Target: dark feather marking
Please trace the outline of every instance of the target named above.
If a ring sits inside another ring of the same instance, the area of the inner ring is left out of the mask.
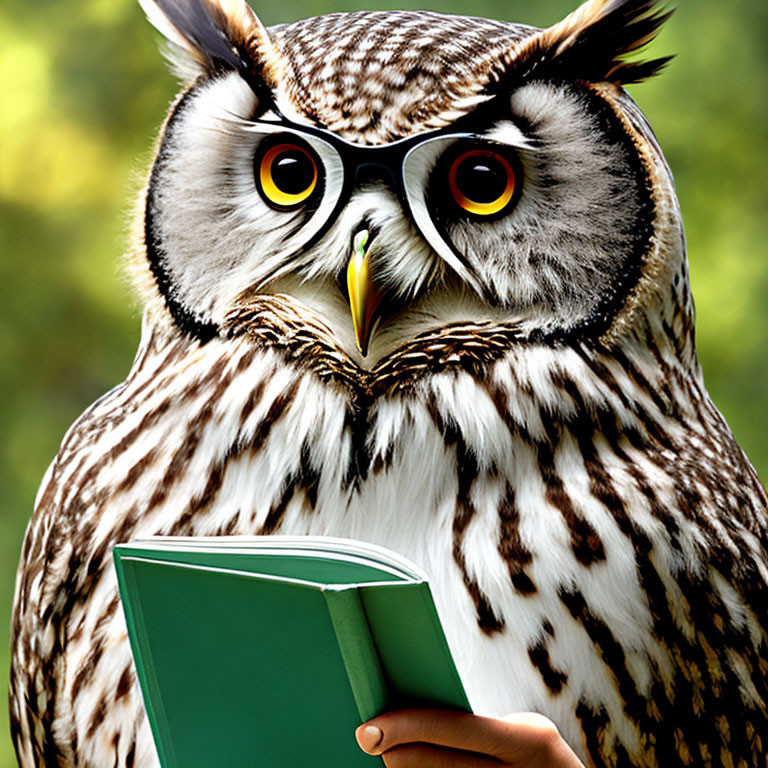
[[[648,499],[655,517],[664,523],[674,547],[679,550],[678,536],[679,528],[672,515],[659,504],[655,494],[644,475],[638,470],[634,461],[627,454],[622,440],[631,430],[619,426],[615,413],[605,408],[598,411],[592,417],[576,382],[564,375],[553,375],[553,384],[567,393],[576,407],[576,416],[568,425],[571,432],[577,440],[590,482],[590,491],[614,517],[624,535],[631,535],[634,529],[626,512],[623,500],[615,488],[610,474],[599,459],[594,442],[595,435],[600,435],[608,440],[614,454],[623,461],[627,470],[641,485],[640,490]]]
[[[645,329],[644,338],[647,349],[651,352],[658,370],[661,373],[660,384],[663,400],[668,403],[673,403],[674,397],[671,388],[671,383],[670,378],[674,376],[675,371],[667,362],[664,358],[650,326]]]
[[[512,416],[509,409],[508,395],[506,390],[492,382],[487,377],[482,380],[482,384],[495,408],[496,411],[507,429],[510,436],[514,436],[522,428]],[[524,442],[529,443],[528,435],[523,435]]]
[[[477,511],[470,498],[471,487],[478,474],[478,468],[474,456],[468,451],[464,441],[455,430],[458,489],[457,509],[453,524],[453,557],[460,570],[465,585],[475,605],[478,626],[485,634],[490,635],[504,630],[505,620],[496,615],[487,596],[480,587],[476,580],[469,575],[465,556],[463,550],[463,540],[468,526]]]
[[[300,468],[298,480],[298,484],[304,489],[311,508],[314,510],[317,501],[318,487],[320,478],[320,474],[314,467],[311,460],[311,449],[306,439],[302,444],[300,455]]]
[[[205,486],[201,493],[191,499],[184,513],[176,520],[172,530],[174,535],[181,535],[185,533],[192,535],[194,531],[193,522],[197,515],[210,507],[213,503],[223,483],[226,465],[245,450],[260,451],[261,442],[258,449],[253,447],[252,441],[246,445],[239,437],[222,458],[212,462],[208,471],[208,478]],[[241,411],[241,425],[245,422],[246,418],[252,413],[256,406],[260,402],[269,377],[267,376],[256,383]],[[160,490],[156,491],[149,503],[149,509],[166,499],[170,488],[167,484],[161,484]],[[279,418],[278,413],[274,408],[274,402],[267,417]],[[237,518],[233,517],[229,523],[233,525]],[[248,367],[244,364],[237,369]],[[257,429],[263,427],[263,421]]]
[[[559,694],[568,681],[568,676],[563,672],[556,669],[552,666],[548,649],[542,640],[534,646],[528,648],[528,655],[531,662],[539,672],[545,684],[554,695]]]
[[[383,454],[379,452],[375,457],[371,469],[372,474],[376,475],[388,471],[394,462],[396,453],[398,449],[398,439],[394,438],[387,446]]]
[[[299,384],[299,379],[295,378],[291,383],[287,389],[276,397],[270,406],[265,417],[259,424],[255,430],[251,442],[251,450],[256,454],[261,451],[271,431],[292,403],[295,397]]]
[[[647,394],[661,413],[666,416],[671,416],[675,415],[671,411],[671,402],[664,399],[635,364],[631,362],[623,350],[617,347],[611,350],[612,355],[625,372],[632,380],[640,392]]]
[[[120,523],[115,529],[114,542],[121,542],[128,541],[131,537],[140,518],[140,509],[137,502],[134,502],[125,514]],[[83,539],[87,541],[90,539]]]
[[[242,512],[238,509],[236,513],[230,516],[229,520],[217,529],[210,535],[215,536],[229,536],[234,535],[238,527]]]
[[[118,701],[129,693],[132,689],[134,680],[133,665],[129,664],[125,668],[119,680],[115,693],[115,701]]]
[[[21,756],[19,748],[22,731],[22,727],[21,723],[17,717],[15,708],[12,703],[21,701],[20,694],[12,679],[9,696],[11,703],[9,714],[10,718],[10,728],[11,740],[15,751],[17,762],[20,766],[21,762]],[[29,732],[34,733],[34,731]]]
[[[662,328],[667,338],[670,342],[678,359],[685,359],[683,347],[684,340],[688,338],[688,337],[684,323],[683,333],[679,337],[673,330],[666,320],[662,320]],[[693,331],[692,326],[689,331]]]
[[[515,493],[513,487],[508,485],[504,496],[501,501],[498,512],[500,525],[498,550],[501,556],[506,562],[511,581],[518,593],[526,596],[535,594],[537,590],[536,586],[524,569],[533,561],[532,555],[522,542],[519,530],[520,515],[516,504]]]
[[[281,497],[277,503],[271,507],[259,532],[259,535],[266,535],[275,533],[289,503],[295,494],[296,486],[295,481],[291,477],[285,485]]]
[[[249,449],[254,454],[258,454],[262,449],[272,429],[280,420],[295,399],[299,384],[299,379],[294,379],[285,391],[279,394],[271,404],[264,418],[257,426],[249,443]],[[193,517],[210,506],[222,484],[225,464],[244,450],[245,445],[232,445],[223,462],[216,462],[209,471],[209,477],[207,485],[201,496],[194,499],[190,502],[186,513],[181,521],[184,525],[189,526]],[[271,509],[264,526],[269,526],[271,530],[277,523],[291,497],[285,498],[285,504],[279,504]],[[262,382],[257,400],[261,397],[264,385]],[[295,480],[289,483],[292,496]],[[253,403],[255,407],[257,399]]]
[[[104,648],[102,644],[97,643],[91,646],[91,650],[81,664],[75,677],[72,686],[71,692],[72,700],[75,701],[79,696],[84,685],[91,680],[98,664],[101,659]]]
[[[436,401],[432,398],[428,398],[425,404],[426,409],[434,424],[444,441],[446,447],[454,445],[460,439],[461,434],[453,423],[444,419],[437,405]]]
[[[182,536],[187,535],[194,535],[195,531],[192,524],[195,517],[212,505],[223,483],[225,469],[221,462],[215,461],[209,469],[207,481],[201,493],[191,498],[184,511],[175,521],[166,535]]]
[[[547,443],[541,441],[537,446],[537,458],[540,473],[546,488],[545,494],[547,501],[560,511],[570,533],[572,551],[579,562],[586,567],[606,560],[604,546],[597,532],[585,517],[577,512],[571,499],[555,469],[553,447]]]
[[[573,346],[573,351],[577,353],[588,369],[594,376],[599,381],[604,385],[616,396],[623,408],[629,411],[632,411],[633,406],[611,371],[605,362],[605,358],[611,356],[607,354],[600,354],[608,350],[597,349],[583,344],[578,344]]]
[[[106,698],[102,697],[94,711],[87,731],[87,738],[91,739],[104,720],[107,714],[107,703]]]
[[[120,605],[120,600],[117,594],[108,602],[107,606],[97,621],[95,627],[97,631],[104,629],[106,625],[110,622]]]
[[[372,403],[372,399],[369,393],[363,391],[358,396],[346,409],[344,420],[344,433],[349,436],[350,443],[349,462],[344,479],[344,489],[355,487],[367,478],[372,461],[367,439],[370,429],[371,420],[370,407]]]
[[[125,764],[126,768],[133,768],[135,760],[136,746],[135,737],[134,737],[128,750],[126,756],[126,760]]]
[[[243,425],[253,412],[262,398],[266,385],[271,380],[271,372],[267,370],[260,379],[256,381],[241,409],[239,419],[239,423]]]
[[[463,548],[463,541],[466,529],[477,511],[470,498],[471,487],[477,476],[478,470],[474,456],[468,451],[458,427],[453,423],[444,419],[440,413],[434,400],[429,399],[426,404],[427,410],[444,440],[446,446],[456,445],[457,478],[458,488],[457,509],[453,524],[453,557],[459,568],[465,585],[475,605],[479,627],[488,635],[504,630],[505,622],[496,616],[488,599],[475,579],[469,575]]]
[[[114,495],[119,495],[128,492],[134,485],[146,472],[149,467],[153,466],[157,458],[158,448],[154,446],[147,451],[143,457],[133,464],[121,482],[116,486]]]
[[[202,438],[204,429],[212,417],[217,400],[212,398],[206,402],[202,409],[188,422],[185,434],[178,444],[178,448],[172,455],[160,483],[165,488],[170,488],[179,480],[185,476],[185,469],[196,453]]]
[[[288,476],[284,484],[281,496],[277,502],[271,506],[265,519],[259,531],[260,536],[276,532],[288,505],[295,495],[298,489],[303,489],[311,509],[315,509],[320,476],[311,464],[309,445],[305,442],[302,446],[300,454],[300,462],[298,471]]]

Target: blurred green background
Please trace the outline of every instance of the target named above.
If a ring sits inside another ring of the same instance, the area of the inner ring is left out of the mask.
[[[139,316],[120,268],[131,204],[146,168],[153,139],[176,88],[156,49],[157,38],[132,0],[3,0],[0,12],[0,420],[3,438],[0,447],[0,668],[7,681],[8,657],[7,628],[17,557],[38,484],[67,427],[87,405],[126,376],[139,337]],[[699,352],[711,394],[763,478],[768,478],[768,416],[764,401],[768,385],[768,3],[751,0],[677,0],[678,10],[653,46],[654,55],[679,54],[662,76],[631,91],[653,123],[676,178],[688,235],[693,289],[697,303]],[[283,0],[256,8],[267,25],[336,10],[367,8],[423,8],[522,21],[540,26],[551,24],[573,9],[577,0],[414,0]],[[5,705],[0,704],[0,768],[14,766]]]

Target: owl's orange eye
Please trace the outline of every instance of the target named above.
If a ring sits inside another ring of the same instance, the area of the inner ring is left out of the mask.
[[[488,149],[474,149],[462,153],[451,164],[448,175],[450,190],[454,200],[461,208],[469,213],[480,216],[488,216],[502,212],[514,197],[516,188],[515,172],[507,159],[499,153]]]
[[[316,161],[309,151],[296,144],[288,143],[279,143],[269,148],[257,158],[256,168],[260,191],[267,202],[274,207],[285,210],[295,208],[308,200],[316,188],[318,180],[318,170]]]

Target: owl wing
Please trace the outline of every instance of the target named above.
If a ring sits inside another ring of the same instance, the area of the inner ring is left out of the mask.
[[[622,424],[614,410],[598,406],[587,407],[573,383],[564,378],[561,383],[578,405],[577,416],[561,425],[577,440],[592,495],[612,514],[622,534],[631,542],[637,579],[644,596],[654,647],[649,654],[650,682],[644,686],[632,672],[628,649],[620,643],[609,619],[584,596],[577,583],[561,587],[560,598],[573,618],[591,639],[623,701],[623,714],[632,725],[634,749],[625,746],[607,709],[582,697],[577,708],[588,752],[596,765],[763,765],[768,748],[768,652],[768,501],[757,475],[696,376],[677,377],[682,392],[653,387],[625,357],[624,368],[633,380],[634,402],[627,397],[637,421]],[[551,500],[557,500],[556,482],[544,472]],[[612,385],[607,366],[601,373],[603,384]],[[647,406],[637,392],[647,393]]]

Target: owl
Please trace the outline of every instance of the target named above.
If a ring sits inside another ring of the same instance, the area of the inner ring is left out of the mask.
[[[12,623],[11,723],[20,766],[151,766],[158,763],[136,679],[110,555],[113,544],[151,535],[315,534],[356,538],[391,547],[419,564],[429,575],[445,631],[475,712],[494,716],[533,710],[549,717],[588,767],[763,766],[768,754],[768,541],[765,490],[705,390],[697,360],[683,227],[670,171],[646,119],[622,87],[654,75],[666,61],[632,59],[667,19],[654,0],[590,0],[550,29],[428,12],[343,12],[265,29],[244,0],[140,0],[150,20],[167,38],[172,64],[187,82],[168,113],[139,205],[131,266],[144,308],[141,344],[127,379],[92,405],[70,429],[43,481],[21,553]]]

